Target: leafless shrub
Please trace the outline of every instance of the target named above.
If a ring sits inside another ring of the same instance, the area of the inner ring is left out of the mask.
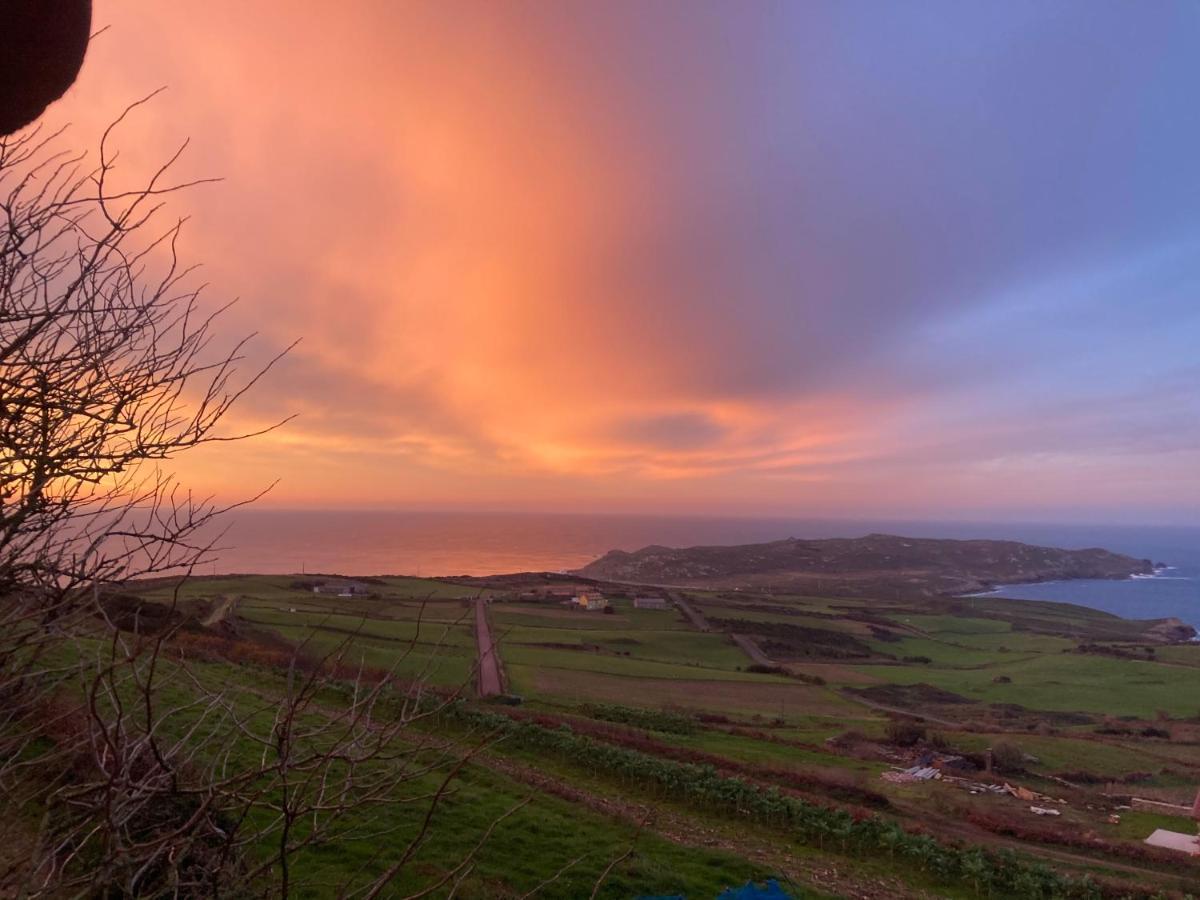
[[[182,489],[159,465],[200,444],[250,437],[222,429],[228,411],[274,362],[247,368],[247,338],[221,347],[215,324],[222,310],[206,311],[176,253],[182,220],[158,226],[165,197],[189,185],[168,182],[173,157],[137,191],[115,190],[111,127],[104,137],[96,166],[56,149],[60,136],[31,131],[0,142],[0,634],[0,843],[23,852],[0,854],[0,894],[16,896],[290,894],[298,887],[293,862],[307,848],[337,840],[372,838],[381,849],[375,869],[340,889],[374,897],[409,864],[428,838],[435,811],[463,767],[488,741],[486,734],[448,742],[421,726],[455,695],[434,696],[422,683],[354,664],[351,635],[322,656],[303,646],[288,654],[275,649],[255,660],[275,673],[251,685],[230,685],[232,671],[197,662],[197,652],[215,652],[202,635],[184,635],[170,615],[146,629],[109,617],[105,597],[137,576],[190,572],[211,553],[210,524],[224,510]],[[393,842],[371,810],[401,803],[425,810],[401,839]],[[472,870],[470,854],[414,897],[454,885]]]

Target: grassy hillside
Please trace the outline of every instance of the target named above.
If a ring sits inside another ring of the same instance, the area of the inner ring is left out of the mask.
[[[1109,896],[1146,896],[1200,882],[1200,865],[1143,848],[1142,840],[1154,827],[1188,827],[1175,816],[1126,809],[1130,795],[1182,801],[1200,784],[1200,658],[1194,646],[1164,644],[1146,626],[1072,606],[989,599],[857,600],[759,592],[675,591],[667,610],[638,609],[621,586],[607,585],[611,613],[575,611],[547,592],[546,579],[454,582],[384,578],[361,598],[313,594],[286,578],[246,577],[192,581],[185,589],[185,613],[237,650],[202,664],[264,691],[278,671],[247,662],[249,647],[344,648],[344,662],[418,677],[468,698],[463,712],[435,726],[440,740],[458,741],[486,726],[504,737],[470,767],[423,865],[405,876],[412,887],[448,866],[464,840],[515,797],[529,794],[533,802],[495,832],[460,896],[517,896],[589,847],[572,875],[547,888],[546,896],[574,896],[636,837],[636,849],[615,867],[599,896],[681,892],[705,898],[727,884],[772,874],[788,879],[795,896],[1090,896],[1080,879],[1094,879]],[[471,615],[474,597],[486,597],[510,698],[501,703],[472,700],[477,653]],[[895,783],[881,777],[931,756],[962,757],[940,782]],[[939,868],[901,850],[878,851],[890,826],[898,826],[897,849],[921,834],[950,854]],[[368,846],[319,855],[305,864],[341,875],[370,862]],[[1035,816],[1028,800],[980,786],[1007,783],[1047,796],[1060,816]],[[993,860],[973,878],[964,867],[973,847]],[[772,664],[762,667],[728,632],[735,630]],[[835,817],[814,832],[806,803]],[[1033,886],[1041,864],[1061,882]],[[165,584],[143,593],[156,603],[170,596]],[[402,816],[391,825],[398,834],[415,826]],[[802,805],[772,811],[776,796]],[[689,601],[700,623],[673,604]],[[990,747],[994,772],[983,771]]]

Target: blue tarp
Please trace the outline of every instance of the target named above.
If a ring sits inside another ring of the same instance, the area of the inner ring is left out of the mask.
[[[730,888],[719,894],[716,900],[790,900],[790,896],[783,891],[776,879],[769,879],[764,886],[760,887],[751,882],[740,888]]]
[[[740,888],[728,888],[719,894],[716,900],[791,900],[791,896],[784,892],[775,879],[769,879],[762,888],[750,882]],[[635,900],[687,900],[683,895],[656,896],[642,895]]]

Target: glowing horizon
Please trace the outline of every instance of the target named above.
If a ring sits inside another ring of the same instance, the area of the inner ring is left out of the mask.
[[[289,426],[250,442],[202,449],[174,467],[195,489],[232,500],[281,479],[266,505],[307,508],[377,506],[905,518],[1121,518],[1195,523],[1200,515],[1200,203],[1200,129],[1189,87],[1200,81],[1200,8],[1184,4],[1137,9],[1073,2],[994,5],[829,3],[739,9],[720,4],[355,3],[333,17],[314,5],[210,3],[199,16],[177,4],[120,4],[97,2],[95,39],[76,87],[46,115],[48,127],[70,121],[83,147],[127,104],[165,83],[170,89],[123,126],[118,143],[131,178],[192,138],[183,173],[224,178],[172,203],[187,216],[184,256],[203,265],[211,304],[239,295],[229,332],[258,331],[262,359],[299,337],[303,342],[242,406],[233,425],[251,429],[295,412]]]

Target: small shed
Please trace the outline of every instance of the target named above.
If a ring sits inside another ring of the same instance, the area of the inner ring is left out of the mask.
[[[1157,829],[1144,841],[1148,845],[1184,853],[1194,856],[1200,856],[1200,837],[1164,829]]]

